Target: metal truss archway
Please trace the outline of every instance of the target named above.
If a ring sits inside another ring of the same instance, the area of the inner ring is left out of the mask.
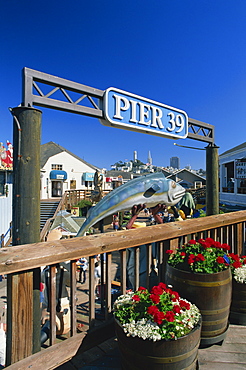
[[[28,107],[37,106],[59,110],[88,116],[100,119],[104,118],[102,106],[104,91],[88,86],[51,75],[27,68],[23,68],[23,96],[22,105]],[[188,138],[214,144],[214,126],[194,119],[189,118],[188,123]]]

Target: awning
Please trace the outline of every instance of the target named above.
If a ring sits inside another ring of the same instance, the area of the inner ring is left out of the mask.
[[[240,158],[235,159],[235,161],[240,161],[238,162],[242,161],[245,161],[246,159],[246,157],[244,156],[242,157],[238,157]]]
[[[82,181],[94,181],[94,173],[83,173],[82,177]]]
[[[60,170],[52,170],[50,173],[50,179],[62,180],[66,180],[67,179],[67,175],[66,171]]]

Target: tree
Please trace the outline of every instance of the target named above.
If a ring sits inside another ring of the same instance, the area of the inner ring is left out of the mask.
[[[133,167],[139,167],[140,165],[144,165],[146,164],[141,161],[137,159],[136,161],[131,160],[131,161],[133,165]]]
[[[125,165],[125,163],[121,161],[119,161],[114,164],[110,166],[112,167],[113,166],[117,167],[121,167]]]

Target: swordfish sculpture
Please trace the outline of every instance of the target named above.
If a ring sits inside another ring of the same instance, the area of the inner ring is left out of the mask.
[[[160,203],[170,206],[177,204],[181,199],[185,193],[185,189],[174,181],[166,178],[162,172],[145,175],[131,180],[115,189],[109,193],[94,206],[88,212],[86,220],[78,232],[76,236],[83,236],[89,228],[99,221],[112,214],[122,211],[130,210],[134,205],[143,204],[147,207],[153,207]]]

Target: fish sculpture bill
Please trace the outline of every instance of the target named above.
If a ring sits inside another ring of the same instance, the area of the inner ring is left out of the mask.
[[[165,177],[163,173],[160,172],[156,173],[145,175],[131,180],[115,189],[109,193],[88,211],[87,217],[77,234],[77,236],[83,236],[89,228],[99,221],[118,212],[129,210],[135,205],[144,204],[148,207],[152,207],[160,203],[169,206],[177,204],[181,199],[185,193],[185,189],[183,187],[172,180]]]

